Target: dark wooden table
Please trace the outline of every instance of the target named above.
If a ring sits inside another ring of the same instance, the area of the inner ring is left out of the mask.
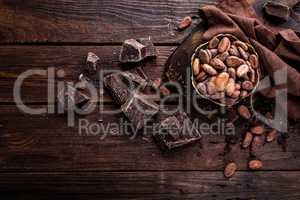
[[[261,171],[252,172],[247,169],[248,152],[239,150],[236,157],[239,170],[233,178],[228,180],[223,177],[223,167],[224,137],[206,136],[202,147],[196,144],[172,153],[162,153],[153,142],[145,140],[140,135],[133,141],[127,136],[109,136],[104,140],[100,140],[98,136],[79,136],[77,127],[69,128],[65,116],[53,114],[31,115],[21,112],[15,104],[12,93],[15,80],[21,73],[29,69],[48,69],[53,67],[57,70],[62,69],[66,72],[63,80],[76,81],[84,65],[87,52],[92,51],[101,57],[101,66],[105,69],[121,69],[118,58],[122,41],[129,38],[152,37],[158,50],[159,54],[156,60],[149,61],[142,66],[152,79],[161,75],[165,61],[174,49],[186,36],[185,32],[176,32],[172,28],[182,17],[197,14],[197,8],[204,4],[216,4],[217,0],[169,0],[165,1],[155,0],[141,1],[131,0],[0,0],[0,163],[0,183],[1,199],[152,199],[300,199],[300,145],[299,126],[291,130],[287,152],[283,152],[280,146],[274,143],[265,147],[263,156],[264,166]],[[47,107],[47,81],[45,76],[33,76],[25,80],[22,89],[22,98],[27,105],[36,108]],[[95,112],[83,118],[96,122],[101,116],[105,123],[118,121],[121,115],[106,115]],[[105,93],[105,109],[115,109],[116,106]],[[293,28],[300,30],[299,24],[292,22]]]

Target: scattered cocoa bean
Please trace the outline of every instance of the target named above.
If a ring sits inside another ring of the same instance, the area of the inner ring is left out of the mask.
[[[251,114],[249,110],[246,106],[242,105],[241,104],[238,108],[238,111],[239,115],[245,119],[249,120],[251,118]]]
[[[237,167],[236,163],[232,162],[230,163],[228,163],[225,167],[224,171],[224,175],[227,179],[228,178],[232,177],[235,173],[237,169]]]
[[[242,143],[242,147],[244,148],[248,148],[250,145],[253,139],[253,136],[251,132],[246,132],[246,135],[245,133],[244,139]]]
[[[192,22],[192,18],[189,16],[187,16],[183,18],[179,24],[178,28],[181,30],[183,30],[190,26]]]
[[[264,126],[262,125],[258,125],[256,126],[255,126],[251,128],[251,132],[256,135],[262,135],[263,134],[265,130],[264,131]]]
[[[266,141],[268,142],[272,142],[277,139],[278,135],[278,133],[276,129],[272,129],[267,135],[266,137]]]
[[[256,156],[260,156],[257,154],[260,154],[260,152],[263,146],[263,141],[261,137],[262,136],[254,136],[251,146],[251,155]]]
[[[248,165],[251,170],[258,170],[262,168],[263,166],[262,162],[259,160],[251,160]]]

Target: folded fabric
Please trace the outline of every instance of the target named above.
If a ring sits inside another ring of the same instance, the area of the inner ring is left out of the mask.
[[[265,26],[258,18],[254,10],[247,0],[223,0],[219,5],[215,6],[209,5],[200,8],[200,15],[206,24],[200,23],[195,32],[190,35],[173,54],[166,63],[166,76],[169,81],[181,81],[184,83],[187,67],[190,67],[190,58],[197,46],[209,40],[218,34],[223,33],[233,34],[241,40],[252,44],[256,49],[260,58],[261,67],[265,76],[268,75],[273,79],[273,83],[277,83],[276,79],[275,72],[281,69],[286,69],[287,73],[287,82],[286,84],[290,98],[288,102],[288,113],[290,118],[300,118],[300,72],[300,40],[298,36],[293,30],[287,29],[279,31],[274,31],[278,28],[269,27]],[[261,93],[267,97],[274,98],[277,86],[275,85]]]
[[[290,18],[292,14],[292,10],[300,1],[300,0],[269,0],[264,6],[264,10],[267,15],[278,18],[284,21],[288,21]]]

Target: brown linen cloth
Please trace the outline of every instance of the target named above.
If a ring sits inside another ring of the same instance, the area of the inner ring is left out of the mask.
[[[200,15],[205,23],[205,31],[202,29],[203,25],[199,24],[196,31],[189,36],[173,54],[166,63],[166,76],[169,81],[180,81],[184,82],[186,71],[190,66],[190,58],[197,46],[209,40],[214,36],[221,33],[229,33],[234,35],[243,41],[251,43],[256,49],[259,55],[262,70],[274,79],[273,73],[279,69],[287,69],[287,85],[289,97],[288,106],[288,113],[290,118],[296,119],[300,118],[300,62],[300,40],[296,33],[289,29],[278,31],[278,27],[268,27],[261,23],[256,15],[254,10],[247,0],[224,0],[217,6],[205,6],[200,8]],[[266,97],[275,98],[275,85],[273,87],[261,93]]]

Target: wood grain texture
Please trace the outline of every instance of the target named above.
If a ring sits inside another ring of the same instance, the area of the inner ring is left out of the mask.
[[[123,114],[101,114],[105,111],[118,109],[114,106],[105,106],[105,109],[99,113],[98,111],[83,118],[90,121],[99,123],[97,119],[103,119],[103,129],[97,134],[90,132],[88,133],[82,129],[81,136],[79,132],[78,124],[73,128],[67,128],[67,117],[63,115],[30,115],[22,113],[14,106],[0,106],[0,122],[2,126],[0,130],[0,171],[79,171],[88,171],[92,170],[105,171],[113,171],[124,170],[128,171],[143,170],[163,171],[164,170],[222,170],[224,163],[224,151],[225,147],[224,136],[220,135],[204,135],[203,141],[175,151],[167,153],[162,153],[153,140],[152,142],[151,131],[146,131],[144,136],[140,133],[134,138],[132,134],[126,134],[119,131],[112,123],[120,124],[120,120],[123,118]],[[297,132],[299,125],[290,132],[287,152],[283,152],[281,147],[275,142],[271,144],[267,144],[263,149],[261,158],[264,164],[263,170],[300,170],[300,138]],[[248,151],[240,149],[239,145],[235,145],[232,159],[236,160],[239,170],[247,170]],[[108,126],[110,122],[112,126]]]
[[[93,0],[87,1],[65,0],[33,0],[29,1],[15,0],[0,0],[0,42],[4,43],[17,42],[70,42],[111,43],[121,43],[124,39],[152,36],[155,42],[160,43],[172,43],[181,41],[187,34],[183,32],[180,33],[174,30],[178,21],[185,16],[190,15],[196,15],[200,5],[216,4],[217,0],[194,0],[184,1],[168,0],[163,2],[159,0],[149,1],[123,0]]]
[[[155,0],[148,1],[126,0],[93,0],[87,1],[65,0],[33,0],[29,1],[15,0],[0,0],[0,43],[45,43],[49,42],[54,43],[105,43],[114,44],[123,42],[125,39],[151,36],[155,42],[159,44],[174,43],[179,43],[190,33],[191,29],[181,32],[175,31],[176,25],[183,17],[190,15],[197,15],[198,9],[200,5],[217,4],[218,0],[193,0],[185,1],[169,0],[165,1]],[[279,24],[280,26],[292,28],[299,31],[300,29],[299,24],[292,20],[283,24]],[[256,10],[261,13],[262,6],[266,0],[258,0]],[[296,13],[299,13],[299,9],[295,8]]]
[[[118,60],[119,56],[120,46],[0,46],[0,55],[1,59],[0,66],[0,102],[13,102],[13,90],[15,81],[22,72],[33,69],[41,69],[46,70],[52,68],[54,68],[56,72],[59,70],[63,70],[66,75],[62,78],[58,78],[56,75],[57,81],[71,81],[78,82],[78,76],[85,68],[85,60],[88,52],[91,51],[95,53],[101,57],[100,65],[103,70],[125,70],[139,66],[142,66],[147,75],[152,79],[161,77],[164,69],[164,65],[168,57],[176,47],[169,46],[163,47],[161,46],[157,47],[158,55],[157,59],[149,59],[145,62],[128,67],[120,64]],[[22,98],[25,103],[47,102],[47,76],[32,76],[25,80],[22,89]],[[104,99],[106,101],[111,101],[111,99],[106,93]]]
[[[190,172],[183,172],[174,171],[170,172],[118,172],[54,173],[0,173],[0,189],[2,197],[21,199],[86,199],[156,199],[212,199],[216,200],[233,199],[269,199],[280,200],[284,199],[295,200],[300,198],[300,194],[298,190],[300,186],[300,173],[284,171],[280,172],[258,172],[254,173],[248,172],[239,172],[229,181],[223,177],[222,172],[200,172],[196,171]]]

